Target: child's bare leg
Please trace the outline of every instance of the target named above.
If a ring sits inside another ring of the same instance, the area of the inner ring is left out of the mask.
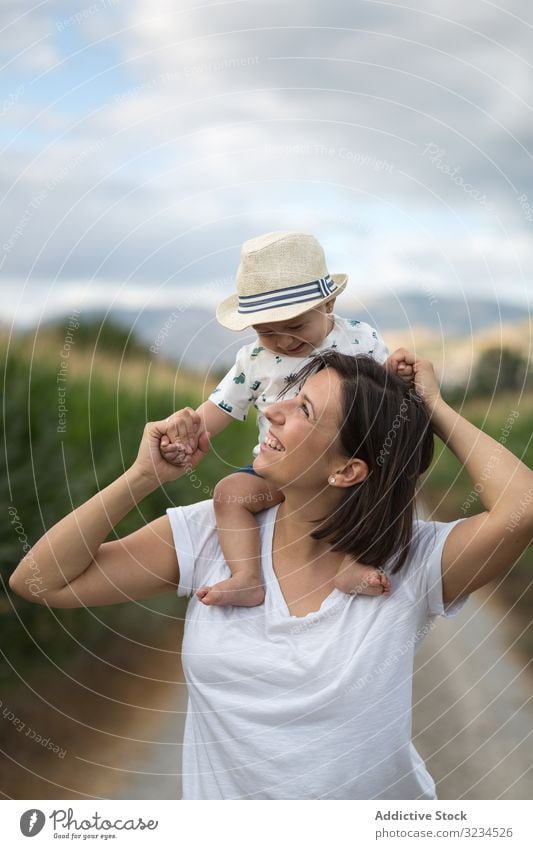
[[[365,566],[347,555],[344,559],[337,573],[334,583],[336,588],[348,594],[379,595],[388,595],[390,592],[390,581],[383,571],[373,567]]]
[[[261,576],[259,532],[254,514],[280,503],[283,499],[283,495],[266,481],[258,476],[242,472],[233,474],[223,479],[217,486],[214,493],[214,504],[221,547],[232,574],[231,578],[209,587],[200,587],[195,594],[204,604],[247,606],[255,606],[263,603],[265,592]]]

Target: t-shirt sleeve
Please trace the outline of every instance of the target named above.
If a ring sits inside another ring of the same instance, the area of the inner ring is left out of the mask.
[[[352,355],[365,354],[369,354],[378,362],[383,364],[389,355],[388,348],[378,331],[368,323],[353,319],[345,319],[344,324],[347,329],[347,333],[349,341],[349,350],[342,351]],[[346,340],[346,331],[343,336]],[[358,346],[355,348],[351,347],[354,345]]]
[[[389,355],[388,347],[379,333],[375,328],[371,328],[371,332],[373,340],[373,350],[372,355],[376,361],[382,364],[385,362]]]
[[[168,508],[166,512],[170,522],[179,570],[178,596],[190,597],[199,587],[209,582],[214,573],[224,561],[220,550],[212,499],[188,506]]]
[[[442,572],[442,555],[445,542],[450,532],[462,519],[450,523],[418,521],[415,525],[409,570],[405,577],[407,588],[417,596],[417,601],[424,600],[430,615],[438,615],[446,617],[454,617],[460,612],[467,600],[467,596],[448,604],[444,604],[443,597]]]
[[[251,376],[250,371],[251,362],[248,356],[248,345],[239,350],[234,365],[207,399],[238,420],[245,421],[250,404],[254,400],[253,393],[250,389]]]

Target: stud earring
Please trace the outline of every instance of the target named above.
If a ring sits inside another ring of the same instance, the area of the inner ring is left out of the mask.
[[[328,480],[331,485],[335,485],[336,481],[336,477],[334,476],[330,476]]]

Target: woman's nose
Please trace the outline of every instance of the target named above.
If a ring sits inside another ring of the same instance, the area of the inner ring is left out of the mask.
[[[274,423],[281,424],[284,422],[285,418],[283,410],[283,402],[280,402],[271,404],[262,411],[267,420]]]

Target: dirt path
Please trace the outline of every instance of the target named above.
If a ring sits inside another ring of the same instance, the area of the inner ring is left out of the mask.
[[[488,588],[471,597],[458,618],[440,621],[419,650],[414,681],[414,742],[436,782],[438,795],[441,799],[531,799],[533,795],[533,692],[530,662],[516,654],[512,646],[520,630],[506,610],[495,604]]]
[[[44,661],[16,688],[3,695],[4,703],[24,728],[20,733],[14,721],[0,716],[0,789],[4,797],[18,799],[165,798],[179,798],[182,729],[186,704],[186,688],[182,678],[179,656],[183,623],[179,618],[172,622],[162,617],[153,631],[137,641],[131,634],[120,637],[116,633],[94,653],[88,651],[73,662],[55,666]],[[158,771],[166,774],[162,776],[149,774]]]
[[[114,784],[112,799],[181,799],[181,757],[187,699],[184,686],[176,689],[174,703],[165,705],[167,712],[147,728],[143,726],[138,729],[150,742],[137,746],[134,754],[125,751],[117,761],[120,771],[117,775]]]

